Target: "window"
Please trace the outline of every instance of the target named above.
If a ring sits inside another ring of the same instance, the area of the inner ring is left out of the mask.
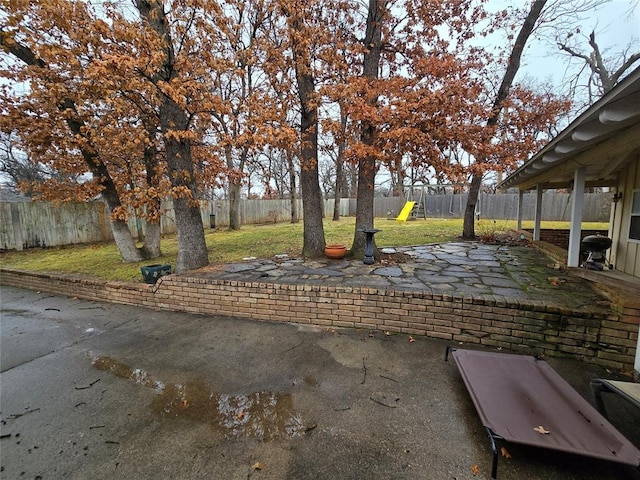
[[[635,190],[633,193],[630,219],[629,240],[636,240],[640,241],[640,190]]]

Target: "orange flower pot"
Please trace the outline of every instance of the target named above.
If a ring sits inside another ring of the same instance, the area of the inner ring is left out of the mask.
[[[339,244],[327,244],[325,247],[325,256],[332,259],[341,259],[345,257],[346,253],[346,246]]]

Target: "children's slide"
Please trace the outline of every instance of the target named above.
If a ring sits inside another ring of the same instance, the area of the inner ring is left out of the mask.
[[[415,201],[407,201],[405,205],[400,213],[396,219],[398,221],[406,221],[408,218],[413,208],[416,203]]]

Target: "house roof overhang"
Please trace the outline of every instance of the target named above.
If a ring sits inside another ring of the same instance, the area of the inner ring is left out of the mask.
[[[581,114],[574,121],[524,164],[497,186],[502,189],[516,187],[523,191],[539,186],[550,189],[572,187],[574,172],[581,167],[586,167],[586,186],[616,186],[618,173],[633,157],[635,153],[640,152],[640,68],[637,68],[611,90]]]

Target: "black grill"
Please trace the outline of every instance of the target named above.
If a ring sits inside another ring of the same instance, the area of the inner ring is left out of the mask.
[[[606,251],[612,246],[612,240],[607,237],[599,235],[591,235],[583,238],[581,242],[581,254],[585,259],[581,266],[585,268],[596,270],[602,270],[605,265],[610,269],[614,268],[608,261],[606,257]]]

